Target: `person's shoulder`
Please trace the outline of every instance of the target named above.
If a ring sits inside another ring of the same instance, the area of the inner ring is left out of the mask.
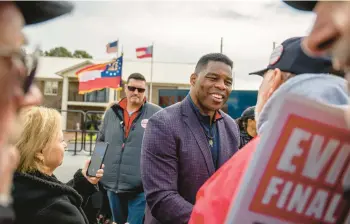
[[[115,105],[113,105],[105,111],[105,116],[108,114],[112,113],[114,109],[112,108],[115,107],[116,103]]]
[[[236,133],[239,133],[240,132],[239,127],[236,121],[237,120],[235,120],[229,115],[222,111],[220,111],[220,113],[224,121],[228,127]]]
[[[114,105],[110,105],[112,106],[108,108],[105,112],[104,117],[107,117],[113,114],[115,114],[115,109],[117,109],[119,107],[117,103],[112,104]]]
[[[220,109],[220,113],[225,122],[231,123],[233,124],[237,124],[237,122],[229,115],[221,110]]]
[[[174,104],[165,108],[161,110],[160,110],[151,117],[151,120],[157,120],[165,122],[175,121],[173,120],[176,119],[181,115],[181,110],[180,108],[181,102]]]
[[[51,203],[48,204],[36,213],[35,218],[41,223],[55,223],[53,224],[60,223],[84,223],[84,218],[81,213],[78,207],[71,203],[68,198],[61,196],[62,197],[52,198]]]
[[[147,105],[150,110],[151,108],[151,110],[156,112],[162,109],[159,105],[149,102],[147,102],[146,105]]]

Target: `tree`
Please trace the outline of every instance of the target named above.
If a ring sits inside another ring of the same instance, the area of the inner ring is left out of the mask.
[[[56,47],[49,50],[50,51],[45,51],[43,54],[43,56],[60,57],[81,58],[92,58],[92,56],[90,54],[83,50],[75,50],[74,53],[71,52],[64,47]]]
[[[76,58],[92,58],[92,56],[85,51],[83,50],[75,50],[73,54],[73,57]]]
[[[70,51],[63,47],[58,47],[54,48],[48,51],[45,51],[45,56],[58,57],[73,57],[72,53]]]

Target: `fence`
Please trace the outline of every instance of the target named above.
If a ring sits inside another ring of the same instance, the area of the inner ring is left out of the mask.
[[[67,143],[69,152],[73,152],[73,155],[77,155],[78,153],[83,152],[87,153],[91,155],[93,151],[95,145],[101,122],[104,111],[87,111],[85,112],[81,110],[58,110],[62,113],[67,113],[67,118],[66,130],[62,130],[64,133],[64,138]]]

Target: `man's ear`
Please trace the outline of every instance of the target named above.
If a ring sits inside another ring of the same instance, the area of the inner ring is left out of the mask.
[[[191,74],[190,78],[190,82],[191,86],[194,86],[197,80],[198,76],[198,74],[194,73],[192,74]]]
[[[283,82],[282,71],[281,73],[280,69],[276,68],[277,69],[274,69],[271,79],[271,85],[268,93],[268,97],[270,97],[273,93],[274,92],[276,91]]]

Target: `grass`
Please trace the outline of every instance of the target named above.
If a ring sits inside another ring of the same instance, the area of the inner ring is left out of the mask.
[[[86,134],[85,137],[85,141],[91,141],[95,142],[97,138],[97,134],[93,134],[92,136],[88,134]],[[78,142],[82,142],[82,137],[77,137],[76,141]],[[74,143],[75,141],[74,137],[73,139],[69,140],[70,143]]]

